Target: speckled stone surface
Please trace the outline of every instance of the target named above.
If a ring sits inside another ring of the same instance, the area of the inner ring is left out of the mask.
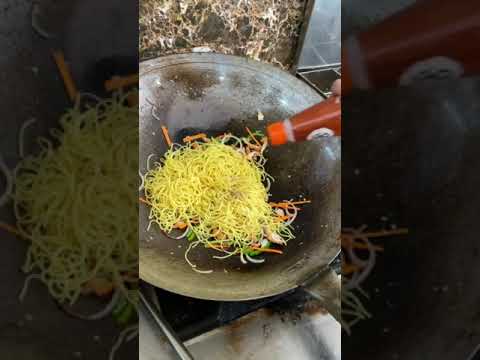
[[[249,0],[140,0],[140,58],[145,59],[174,53],[189,52],[196,47],[208,47],[214,51],[227,54],[241,55],[271,63],[287,68],[291,66],[294,59],[299,35],[304,16],[306,0],[281,1]]]

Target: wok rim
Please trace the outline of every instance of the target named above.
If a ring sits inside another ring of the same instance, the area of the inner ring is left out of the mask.
[[[339,230],[333,233],[329,229],[329,235],[325,241],[329,245],[323,248],[323,256],[317,267],[307,263],[303,268],[299,265],[294,271],[294,275],[286,272],[275,277],[281,278],[273,284],[258,286],[253,285],[251,289],[235,290],[212,286],[208,287],[192,287],[181,284],[172,277],[164,276],[159,276],[155,269],[155,260],[159,258],[155,253],[155,249],[149,248],[146,241],[140,240],[139,249],[139,275],[142,280],[153,285],[174,293],[194,298],[219,301],[242,301],[258,299],[278,295],[297,288],[323,271],[338,255],[341,251],[338,240]],[[140,63],[140,79],[153,71],[167,67],[195,63],[202,63],[225,64],[246,67],[257,72],[261,72],[295,84],[310,96],[314,96],[319,102],[324,99],[304,82],[287,72],[268,64],[237,56],[207,53],[188,53],[184,54],[170,55],[147,60]],[[341,184],[336,191],[340,194]],[[336,217],[340,218],[339,211]]]

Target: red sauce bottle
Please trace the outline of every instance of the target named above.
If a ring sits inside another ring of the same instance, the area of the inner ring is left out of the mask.
[[[395,14],[369,29],[342,42],[342,95],[348,94],[353,88],[368,89],[410,84],[423,79],[446,78],[453,78],[480,73],[480,4],[479,0],[453,1],[423,0]],[[303,141],[314,135],[316,131],[340,135],[340,122],[335,125],[340,116],[340,109],[336,107],[333,100],[327,100],[287,120],[272,124],[267,128],[269,139],[272,145],[280,145],[290,141]]]
[[[273,123],[267,127],[267,134],[269,142],[272,146],[276,146],[284,144],[288,142],[295,142],[307,140],[321,136],[339,136],[341,133],[341,104],[340,97],[334,96],[285,120]]]
[[[425,79],[455,78],[480,72],[480,2],[475,0],[452,1],[424,0],[419,1],[359,34],[351,37],[342,42],[342,94],[346,94],[353,88],[368,89],[410,84]]]

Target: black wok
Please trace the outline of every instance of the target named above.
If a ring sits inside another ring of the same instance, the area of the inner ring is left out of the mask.
[[[173,240],[163,235],[156,226],[147,231],[149,208],[141,203],[139,219],[140,257],[140,277],[151,284],[186,296],[215,300],[244,300],[264,297],[281,293],[305,283],[324,271],[339,252],[340,214],[340,139],[332,138],[300,144],[290,145],[269,150],[267,170],[276,180],[272,187],[272,199],[281,200],[304,196],[312,200],[312,204],[305,206],[297,220],[295,228],[296,239],[290,242],[283,256],[267,256],[266,263],[242,265],[238,258],[225,261],[212,259],[212,250],[198,249],[192,253],[191,259],[200,269],[214,269],[212,274],[201,274],[194,272],[184,259],[186,241]],[[167,149],[160,129],[160,125],[166,125],[174,141],[180,142],[183,136],[200,130],[212,134],[228,131],[238,135],[244,134],[244,127],[263,130],[268,122],[287,117],[321,101],[321,97],[299,80],[287,73],[269,65],[237,57],[214,54],[187,54],[164,57],[141,63],[140,70],[140,169],[144,174],[148,155],[153,153],[158,160]],[[335,300],[338,300],[339,289],[336,277],[322,276],[322,281],[333,280],[336,285]],[[262,122],[257,119],[257,111],[263,112],[267,120]],[[320,284],[321,292],[326,292],[328,285]]]

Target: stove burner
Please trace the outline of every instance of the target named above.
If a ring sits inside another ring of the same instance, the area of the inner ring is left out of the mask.
[[[199,335],[232,322],[237,319],[255,311],[261,308],[265,308],[277,314],[288,314],[290,318],[296,318],[300,319],[302,314],[306,312],[319,310],[320,304],[301,289],[290,291],[286,293],[275,296],[252,301],[230,302],[200,300],[187,297],[168,292],[157,288],[157,295],[164,315],[169,323],[179,336],[182,341],[186,341]]]

